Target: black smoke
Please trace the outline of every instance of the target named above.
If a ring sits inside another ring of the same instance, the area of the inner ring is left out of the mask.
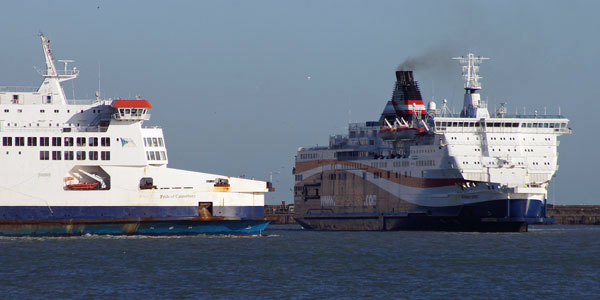
[[[429,69],[434,69],[437,71],[445,71],[456,70],[456,62],[451,59],[453,57],[462,55],[463,49],[462,51],[456,46],[450,43],[444,43],[431,48],[416,56],[409,56],[401,63],[397,66],[397,71],[404,71],[408,70],[417,71],[421,71]]]

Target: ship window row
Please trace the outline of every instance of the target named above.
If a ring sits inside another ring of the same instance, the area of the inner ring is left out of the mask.
[[[434,166],[435,164],[434,160],[423,160],[419,161],[416,161],[416,166],[424,167],[425,166]]]
[[[409,161],[402,161],[400,162],[393,162],[393,167],[407,167],[411,164],[410,163]]]
[[[166,152],[164,151],[146,151],[147,156],[147,160],[167,160]]]
[[[98,151],[89,151],[86,153],[86,151],[40,151],[40,160],[50,160],[50,156],[54,160],[62,160],[60,159],[69,160],[74,160],[76,157],[76,160],[86,160],[86,154],[89,160],[98,160],[99,156],[98,155]],[[100,151],[100,159],[105,161],[110,160],[110,151]]]
[[[371,162],[371,167],[378,168],[386,168],[387,166],[387,162],[373,162],[372,164]]]
[[[414,153],[430,153],[435,152],[435,149],[431,149],[427,148],[423,149],[418,149],[418,148],[414,150]]]
[[[144,142],[144,145],[147,147],[163,147],[164,145],[164,141],[162,137],[145,137],[147,138],[143,138]]]
[[[54,113],[60,113],[60,110],[58,109],[53,110]],[[10,109],[4,109],[5,114],[10,112]],[[21,113],[24,111],[21,109],[17,109],[18,114],[19,113]],[[45,113],[45,109],[40,109],[40,113]],[[65,111],[68,113],[70,113],[70,110]],[[96,113],[96,110],[93,110],[93,113]],[[102,110],[98,110],[98,113],[102,112],[100,111]],[[81,112],[83,113],[83,109]]]
[[[295,181],[302,181],[303,176],[301,175],[295,175]]]
[[[50,137],[27,137],[27,146],[38,146],[38,138],[39,140],[39,146],[62,146],[64,141],[64,146],[74,146],[74,140],[77,146],[86,146],[86,141],[89,146],[95,147],[99,145],[99,140],[101,146],[106,147],[110,146],[110,137],[91,137],[87,138],[83,137],[78,137],[74,139],[73,137],[52,137],[50,140]],[[13,137],[2,137],[2,146],[13,146]],[[25,137],[14,137],[14,146],[25,146]]]
[[[521,127],[526,128],[566,128],[566,123],[523,123],[522,122]]]
[[[526,122],[522,123],[514,122],[485,122],[485,126],[490,127],[505,127],[503,128],[512,127],[518,127],[521,123],[520,127],[525,128],[566,128],[567,123],[556,123],[538,122],[532,123]],[[479,127],[484,123],[478,122],[439,122],[435,122],[436,127]]]
[[[306,154],[300,154],[300,159],[314,159],[318,158],[318,154],[316,153],[308,153]]]

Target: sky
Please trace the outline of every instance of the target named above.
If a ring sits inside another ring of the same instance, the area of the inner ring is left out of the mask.
[[[48,35],[56,59],[74,59],[81,76],[63,86],[68,97],[92,98],[100,83],[101,94],[107,98],[132,98],[139,95],[153,103],[152,119],[144,125],[163,127],[171,167],[197,171],[267,180],[272,176],[276,191],[267,195],[267,203],[292,202],[294,156],[300,146],[328,145],[328,135],[346,132],[348,122],[377,121],[392,92],[396,67],[408,58],[421,62],[414,71],[425,101],[447,99],[450,107],[458,112],[462,106],[463,85],[458,64],[449,58],[472,52],[490,58],[481,65],[482,98],[488,100],[490,110],[505,101],[509,112],[561,113],[569,118],[573,134],[560,137],[559,169],[550,188],[549,201],[558,204],[600,204],[595,192],[597,173],[600,168],[598,132],[600,128],[594,113],[600,111],[598,81],[600,42],[598,37],[600,1],[229,1],[2,1],[0,9],[4,12],[0,22],[0,85],[37,86],[42,82],[34,67],[44,67],[38,32]]]

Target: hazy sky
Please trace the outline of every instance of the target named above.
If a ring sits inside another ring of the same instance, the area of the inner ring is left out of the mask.
[[[490,108],[507,101],[509,112],[534,112],[556,114],[558,110],[570,118],[573,134],[561,137],[559,167],[553,188],[558,204],[600,204],[596,191],[600,163],[598,134],[600,127],[595,114],[600,111],[598,81],[600,58],[599,17],[600,1],[235,1],[212,1],[3,1],[0,5],[3,16],[0,20],[0,85],[37,86],[42,81],[32,66],[44,66],[38,32],[42,31],[50,38],[56,59],[74,59],[81,72],[79,79],[65,84],[66,94],[78,98],[92,98],[98,86],[98,65],[103,96],[125,98],[141,95],[153,103],[152,118],[148,124],[164,127],[171,167],[267,180],[271,171],[277,191],[268,196],[268,202],[292,201],[293,177],[291,173],[297,148],[301,146],[327,145],[329,134],[344,133],[349,121],[377,120],[392,92],[395,68],[409,57],[430,61],[415,70],[425,100],[446,98],[457,111],[462,105],[462,82],[458,65],[449,57],[463,55],[469,50],[491,58],[482,65],[482,97],[489,99]]]

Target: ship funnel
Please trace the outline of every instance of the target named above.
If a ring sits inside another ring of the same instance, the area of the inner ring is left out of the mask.
[[[396,81],[391,101],[390,99],[386,105],[380,119],[380,126],[384,126],[387,124],[393,124],[397,120],[403,119],[409,121],[420,119],[426,114],[425,106],[417,83],[414,79],[412,70],[400,70],[395,72]]]
[[[413,75],[413,71],[396,71],[396,76],[397,82],[403,85],[411,85],[415,84]]]

